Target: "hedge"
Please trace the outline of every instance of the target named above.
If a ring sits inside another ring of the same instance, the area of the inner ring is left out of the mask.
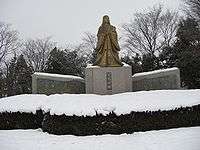
[[[42,128],[42,123],[44,116],[43,112],[42,110],[38,110],[37,109],[36,114],[24,112],[4,112],[0,113],[0,128],[1,130],[18,129],[33,129]]]
[[[132,133],[138,131],[144,131],[155,130],[175,128],[181,127],[200,126],[200,104],[192,107],[184,107],[178,108],[174,110],[162,111],[158,111],[134,112],[134,111],[129,114],[122,115],[118,116],[113,112],[105,116],[101,114],[96,114],[96,116],[76,116],[56,115],[50,115],[50,113],[45,114],[42,127],[43,131],[53,134],[62,135],[66,134],[79,135],[77,136],[86,135],[92,135],[113,134]]]
[[[128,134],[139,131],[144,131],[166,129],[182,127],[200,126],[200,105],[190,107],[183,107],[172,110],[164,111],[154,111],[138,112],[132,111],[131,113],[118,116],[113,112],[105,116],[101,114],[97,114],[94,116],[79,116],[73,115],[75,116],[59,115],[51,115],[49,112],[45,113],[41,110],[37,110],[35,114],[31,113],[19,112],[4,112],[0,113],[0,130],[15,129],[32,129],[41,128],[45,132],[58,135],[64,135],[66,134],[83,136],[88,135],[117,134],[128,133]]]

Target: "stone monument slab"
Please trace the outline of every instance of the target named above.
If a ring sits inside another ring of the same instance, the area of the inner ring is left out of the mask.
[[[147,72],[137,73],[132,76],[133,86],[133,91],[137,91],[152,90],[160,90],[175,89],[179,89],[181,88],[180,83],[180,71],[178,68],[174,67],[175,68],[170,68],[166,69],[158,70]]]
[[[125,64],[121,67],[105,67],[93,66],[89,65],[86,67],[85,74],[86,93],[89,94],[99,94],[103,95],[108,94],[114,94],[126,92],[131,92],[132,90],[132,71],[131,66]]]
[[[65,93],[74,94],[80,94],[85,93],[85,82],[83,78],[75,76],[69,75],[52,74],[48,73],[35,72],[32,76],[32,93],[35,94],[44,94],[48,95],[53,94],[61,94]]]

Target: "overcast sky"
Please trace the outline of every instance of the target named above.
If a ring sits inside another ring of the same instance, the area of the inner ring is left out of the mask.
[[[96,33],[99,26],[101,24],[102,16],[106,14],[110,16],[111,23],[115,26],[119,28],[122,24],[128,22],[133,15],[134,12],[153,6],[154,4],[161,3],[166,7],[173,9],[178,9],[180,0],[0,0],[0,20],[7,23],[11,23],[15,29],[19,31],[22,38],[35,38],[37,37],[42,38],[48,36],[52,36],[53,38],[58,44],[63,45],[70,43],[75,44],[80,42],[84,32],[88,31],[91,32]]]

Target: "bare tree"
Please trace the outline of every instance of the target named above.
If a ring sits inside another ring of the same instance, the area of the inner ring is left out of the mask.
[[[44,71],[46,63],[48,59],[50,52],[55,46],[56,43],[52,41],[50,37],[46,37],[48,38],[38,39],[31,39],[27,40],[24,44],[23,54],[25,58],[26,59],[29,66],[33,67],[33,71]]]
[[[87,57],[87,59],[89,63],[93,63],[95,59],[95,51],[97,40],[97,36],[94,34],[89,32],[85,32],[82,38],[82,43],[78,45],[75,49],[79,52],[79,54],[85,57]]]
[[[162,48],[169,45],[174,38],[178,24],[179,17],[178,16],[177,12],[175,12],[168,10],[164,11],[163,7],[160,4],[159,6],[155,6],[148,11],[143,13],[135,13],[134,15],[134,19],[129,22],[131,23],[125,24],[122,27],[124,31],[125,43],[125,47],[129,50],[136,53],[143,54],[149,54],[154,56],[161,51]]]
[[[181,0],[184,2],[185,6],[185,11],[188,16],[192,18],[195,18],[199,23],[200,21],[200,0]]]
[[[89,56],[95,51],[97,40],[97,36],[94,34],[89,32],[85,32],[82,38],[82,42],[79,46],[79,48],[82,54],[85,54]]]
[[[18,32],[15,30],[11,29],[10,25],[8,24],[6,24],[2,22],[0,22],[0,66],[5,59],[8,54],[15,53],[15,52],[20,45],[19,43]]]
[[[86,31],[82,39],[83,41],[83,45],[89,49],[93,51],[94,49],[95,51],[97,40],[97,36],[94,34],[87,32]]]

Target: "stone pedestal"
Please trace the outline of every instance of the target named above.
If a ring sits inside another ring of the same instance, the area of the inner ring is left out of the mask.
[[[127,92],[131,92],[132,90],[132,71],[131,66],[125,64],[124,66],[120,67],[106,67],[92,66],[90,65],[86,67],[85,73],[86,93],[89,94],[99,94],[103,95],[108,94],[114,94]]]

